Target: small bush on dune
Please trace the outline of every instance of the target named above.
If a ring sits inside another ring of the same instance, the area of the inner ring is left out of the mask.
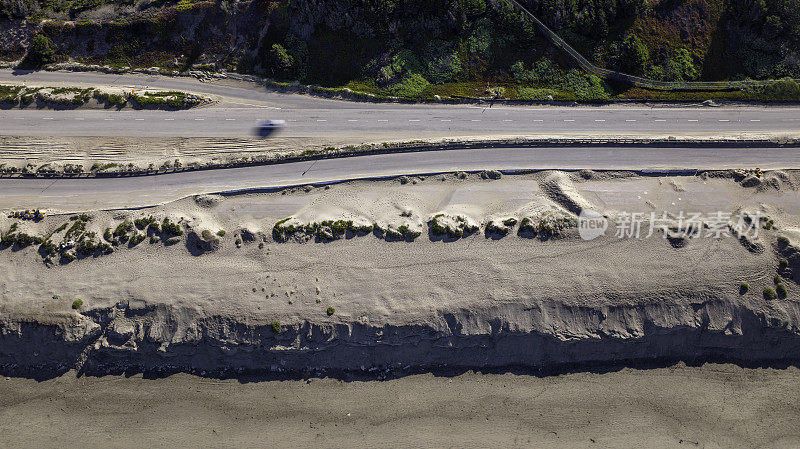
[[[740,294],[742,294],[742,295],[748,292],[750,287],[748,283],[742,282],[739,287]]]
[[[147,217],[141,217],[134,220],[134,224],[138,229],[142,230],[149,226],[150,224],[155,223],[156,219],[151,216]]]
[[[773,288],[769,287],[765,287],[763,290],[763,295],[765,299],[769,300],[773,300],[777,298],[777,294]]]
[[[165,217],[162,222],[161,227],[161,231],[165,234],[173,236],[182,236],[183,232],[180,227],[180,225],[171,221]]]
[[[330,316],[334,315],[335,311],[334,307],[330,306],[329,306],[326,311],[327,315]]]
[[[80,299],[75,299],[72,304],[72,308],[76,310],[83,306],[83,301]]]
[[[279,321],[277,320],[275,320],[271,322],[270,327],[273,333],[275,334],[279,334],[281,331],[281,326]]]
[[[142,242],[145,238],[146,237],[142,234],[136,233],[130,239],[130,243],[129,241],[130,246],[135,246]]]
[[[778,283],[776,286],[776,292],[779,298],[783,299],[784,298],[788,295],[788,291],[786,287],[783,283]]]

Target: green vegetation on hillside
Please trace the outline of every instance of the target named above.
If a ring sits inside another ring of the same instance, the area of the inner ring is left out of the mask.
[[[69,59],[114,67],[157,67],[168,71],[193,69],[211,71],[222,69],[256,74],[289,83],[297,81],[326,88],[346,88],[379,96],[414,100],[440,97],[489,97],[528,100],[605,101],[618,97],[667,100],[750,99],[783,101],[800,99],[800,87],[792,80],[764,88],[718,92],[654,92],[609,82],[570,67],[563,53],[552,45],[524,15],[502,1],[491,3],[481,0],[323,0],[312,7],[304,2],[278,1],[157,1],[136,6],[140,11],[131,16],[130,4],[119,0],[0,1],[0,18],[25,18],[33,24],[47,17],[35,32],[25,61],[31,68]],[[595,65],[657,80],[676,81],[800,78],[800,2],[793,0],[529,0],[521,3]],[[16,50],[3,51],[0,58],[18,58]],[[153,99],[144,97],[135,99],[141,105]],[[99,20],[101,5],[107,19]]]

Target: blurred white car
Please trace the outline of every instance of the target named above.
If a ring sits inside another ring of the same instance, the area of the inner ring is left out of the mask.
[[[256,122],[256,135],[259,137],[264,138],[268,137],[284,127],[285,127],[285,120],[261,120]]]

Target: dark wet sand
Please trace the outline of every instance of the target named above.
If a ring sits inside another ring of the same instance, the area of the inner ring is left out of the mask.
[[[335,380],[241,382],[234,380],[213,380],[182,374],[156,380],[110,376],[101,378],[77,377],[72,373],[45,382],[16,378],[0,380],[0,447],[220,447],[224,446],[319,447],[486,447],[530,447],[537,444],[552,447],[800,447],[800,369],[745,369],[730,365],[705,365],[700,367],[678,367],[644,370],[627,369],[603,374],[581,373],[538,378],[529,375],[468,373],[452,377],[417,375],[389,381],[346,382]]]

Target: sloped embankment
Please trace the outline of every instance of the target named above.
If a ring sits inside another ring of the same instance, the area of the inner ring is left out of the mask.
[[[77,368],[96,374],[128,370],[235,371],[275,372],[334,371],[383,371],[387,369],[498,368],[513,366],[550,369],[574,365],[610,364],[617,365],[662,360],[721,360],[755,364],[779,361],[789,363],[800,360],[800,304],[788,303],[768,314],[750,307],[746,304],[714,299],[699,303],[666,302],[658,304],[606,307],[576,307],[557,302],[545,302],[535,307],[508,305],[477,311],[459,310],[438,314],[435,320],[426,323],[377,326],[356,322],[329,324],[308,322],[283,328],[276,335],[269,324],[218,316],[204,317],[188,309],[156,307],[96,311],[80,320],[55,324],[17,321],[0,324],[0,363],[10,372],[34,375]]]

